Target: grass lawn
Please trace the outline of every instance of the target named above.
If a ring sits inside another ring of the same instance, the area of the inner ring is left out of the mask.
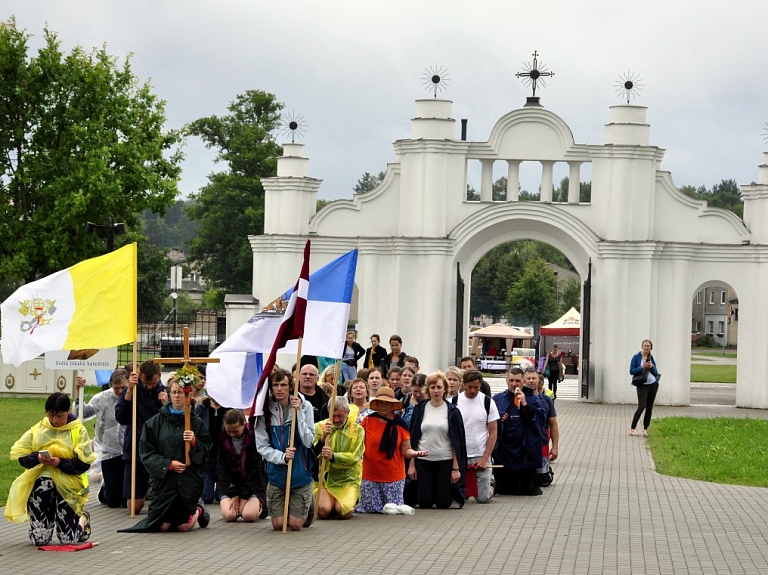
[[[725,354],[722,353],[722,349],[705,348],[701,348],[693,347],[690,352],[695,355],[718,357],[733,358],[737,358],[737,352],[726,348]]]
[[[648,441],[659,473],[667,475],[719,483],[759,487],[768,487],[768,476],[765,472],[768,467],[768,446],[765,441],[768,431],[768,420],[718,418],[712,419],[680,418],[664,418],[656,421],[650,431]]]
[[[707,382],[736,383],[736,379],[737,369],[735,365],[705,365],[691,364],[691,382]]]
[[[42,419],[45,415],[44,407],[46,397],[42,396],[38,398],[0,398],[0,411],[3,415],[0,419],[0,507],[5,505],[10,486],[15,478],[23,472],[23,469],[16,460],[10,460],[9,455],[11,447],[30,427]],[[87,401],[101,389],[97,387],[86,387],[85,397]],[[95,418],[85,423],[91,438],[94,432]]]

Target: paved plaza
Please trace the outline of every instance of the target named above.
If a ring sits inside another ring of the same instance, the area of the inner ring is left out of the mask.
[[[727,486],[656,475],[644,438],[627,436],[633,406],[592,404],[568,400],[557,401],[561,431],[560,458],[555,465],[555,482],[539,497],[497,497],[488,506],[470,502],[461,510],[417,510],[414,516],[356,516],[352,520],[317,522],[304,532],[284,534],[272,532],[268,520],[252,525],[223,523],[215,506],[210,508],[213,520],[207,529],[185,534],[117,534],[117,529],[134,523],[125,510],[112,510],[91,501],[93,540],[101,542],[97,548],[76,553],[39,552],[29,543],[26,526],[0,522],[0,573],[66,574],[245,573],[566,573],[768,573],[768,489]],[[768,411],[719,406],[667,407],[656,407],[654,417],[680,416],[709,417],[719,416],[768,418]]]

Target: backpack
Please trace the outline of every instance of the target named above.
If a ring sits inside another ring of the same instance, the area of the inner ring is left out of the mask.
[[[483,394],[484,396],[484,405],[486,412],[486,423],[488,422],[488,418],[490,414],[490,407],[492,399],[487,395]],[[502,424],[501,419],[496,420],[497,426],[497,435],[496,442],[494,446],[494,451],[499,443],[501,438],[502,432]],[[451,403],[458,407],[458,395],[451,397]]]

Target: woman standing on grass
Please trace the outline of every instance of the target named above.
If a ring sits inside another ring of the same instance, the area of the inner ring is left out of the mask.
[[[655,360],[651,354],[652,342],[647,339],[642,342],[641,351],[635,354],[632,358],[629,371],[632,376],[632,384],[636,386],[638,401],[638,406],[634,414],[629,432],[631,436],[641,435],[645,437],[650,424],[654,402],[658,390],[660,374],[658,372]],[[636,426],[644,410],[645,412],[642,432],[635,431]]]

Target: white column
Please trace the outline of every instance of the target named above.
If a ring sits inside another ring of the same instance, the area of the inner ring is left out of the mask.
[[[569,204],[578,204],[580,200],[580,170],[581,162],[568,162],[569,166],[569,174],[568,201]]]
[[[507,201],[518,201],[519,197],[519,175],[520,161],[512,160],[507,160],[508,165],[507,186]]]
[[[550,203],[552,202],[553,190],[553,169],[554,161],[541,161],[542,167],[542,173],[540,197],[540,202]]]
[[[481,185],[480,196],[480,200],[484,202],[490,202],[492,199],[493,171],[494,160],[490,159],[481,159],[482,168]]]

